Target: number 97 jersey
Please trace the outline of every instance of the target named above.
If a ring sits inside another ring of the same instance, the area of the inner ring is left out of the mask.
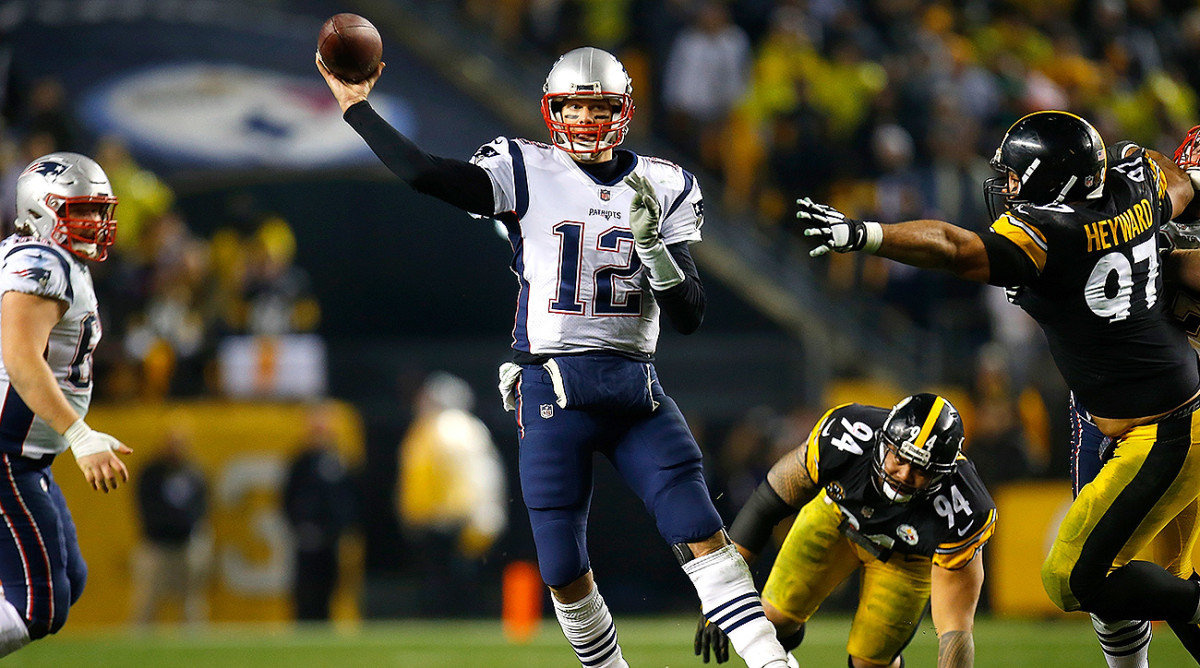
[[[55,244],[30,237],[10,236],[0,243],[0,299],[9,291],[25,293],[65,303],[68,308],[50,332],[45,358],[61,390],[79,415],[86,415],[92,394],[92,354],[102,335],[97,302],[89,270],[81,261]],[[35,416],[10,383],[9,374],[0,358],[0,452],[29,456],[60,453],[68,447],[64,438]]]
[[[654,354],[659,330],[658,307],[635,249],[629,219],[634,190],[622,181],[631,172],[644,177],[653,185],[661,210],[660,234],[666,245],[699,242],[704,210],[699,185],[689,172],[670,162],[619,150],[623,158],[632,157],[629,168],[610,183],[601,183],[578,166],[565,151],[536,141],[501,138],[482,146],[471,160],[486,171],[492,181],[495,206],[494,217],[505,224],[514,252],[512,268],[520,285],[513,335],[513,349],[534,355],[566,354],[589,351],[613,351],[641,356]]]
[[[1057,367],[1083,406],[1094,415],[1110,418],[1138,418],[1164,413],[1182,404],[1200,388],[1196,356],[1184,335],[1163,315],[1164,303],[1157,234],[1171,214],[1164,173],[1142,148],[1128,145],[1109,151],[1103,196],[1077,204],[1016,205],[993,223],[991,231],[1017,245],[1036,276],[1018,289],[1014,301],[1041,324]]]
[[[968,564],[993,534],[997,515],[994,503],[970,460],[960,454],[955,472],[944,480],[937,490],[915,496],[908,503],[893,503],[880,493],[874,464],[879,432],[891,409],[857,404],[847,404],[830,410],[815,426],[809,437],[805,464],[809,477],[823,490],[823,494],[811,502],[836,504],[843,518],[840,529],[847,537],[881,560],[886,561],[895,553],[932,557],[934,565],[953,570]]]

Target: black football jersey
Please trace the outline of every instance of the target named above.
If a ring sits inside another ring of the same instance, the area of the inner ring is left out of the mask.
[[[1136,148],[1124,158],[1109,152],[1104,193],[1099,199],[1074,204],[1016,205],[994,222],[991,231],[1015,243],[1036,269],[1037,277],[1015,291],[1014,301],[1041,324],[1058,369],[1083,406],[1096,415],[1108,418],[1134,418],[1161,414],[1182,404],[1200,389],[1200,373],[1195,355],[1182,333],[1164,314],[1163,288],[1157,234],[1171,215],[1164,173],[1142,148]]]
[[[858,404],[847,404],[830,410],[818,423],[810,435],[806,465],[809,475],[826,493],[812,503],[828,502],[837,504],[844,518],[840,529],[846,536],[885,561],[894,553],[929,556],[937,566],[950,569],[960,568],[968,563],[995,531],[996,507],[969,459],[960,455],[956,472],[947,478],[935,493],[917,496],[907,503],[893,503],[879,492],[873,459],[877,433],[889,414],[890,409]]]

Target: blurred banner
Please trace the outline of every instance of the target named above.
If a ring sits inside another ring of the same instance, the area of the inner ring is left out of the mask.
[[[986,578],[993,613],[1006,616],[1042,616],[1064,614],[1055,607],[1043,589],[1040,576],[1042,563],[1057,532],[1057,528],[1072,499],[1069,482],[1065,481],[1031,482],[1003,485],[991,490],[998,512],[996,533],[985,551]]]
[[[60,457],[53,467],[55,478],[63,490],[78,529],[80,547],[90,569],[82,599],[72,608],[66,632],[91,625],[126,623],[131,614],[130,588],[137,575],[130,562],[141,531],[136,506],[136,484],[140,466],[161,448],[170,427],[183,427],[193,438],[190,455],[208,480],[209,516],[214,538],[212,573],[208,585],[209,621],[282,621],[293,617],[289,591],[292,569],[291,537],[281,507],[281,494],[288,465],[304,441],[309,417],[319,407],[329,411],[330,425],[341,457],[350,471],[357,469],[363,458],[364,436],[361,418],[351,405],[339,402],[315,404],[198,401],[135,406],[95,406],[87,419],[96,429],[114,434],[136,451],[125,459],[132,474],[130,484],[106,495],[89,489],[69,454]],[[341,573],[332,611],[334,620],[357,619],[357,599],[362,583],[362,545],[356,533],[342,542]],[[168,608],[160,618],[178,620],[177,608]]]

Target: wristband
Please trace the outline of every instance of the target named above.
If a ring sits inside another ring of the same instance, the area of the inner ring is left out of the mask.
[[[883,240],[883,231],[880,223],[872,221],[864,221],[863,224],[865,228],[865,239],[862,251],[873,254],[879,250]]]
[[[66,429],[63,435],[69,444],[75,459],[90,455],[111,450],[110,444],[105,440],[91,437],[94,432],[81,417]]]
[[[678,267],[663,241],[659,239],[657,243],[647,248],[635,244],[635,250],[639,258],[649,272],[649,280],[651,288],[656,291],[663,291],[684,282],[685,276],[682,270]]]

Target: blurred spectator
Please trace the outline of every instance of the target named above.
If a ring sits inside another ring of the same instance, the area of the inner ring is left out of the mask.
[[[142,524],[142,541],[134,555],[133,621],[142,626],[156,619],[164,602],[172,598],[182,603],[183,619],[193,625],[207,620],[207,586],[212,557],[212,537],[207,522],[207,484],[203,474],[191,457],[191,437],[185,428],[174,427],[167,434],[161,450],[136,477],[138,511]]]
[[[241,296],[246,308],[244,328],[247,333],[261,335],[276,335],[314,330],[319,320],[319,308],[310,291],[310,283],[307,273],[295,265],[296,239],[288,223],[278,216],[268,216],[260,224],[254,235],[247,243]]]
[[[400,444],[397,504],[403,532],[412,549],[422,584],[419,611],[423,615],[448,616],[480,614],[478,592],[482,563],[507,524],[507,494],[502,460],[485,425],[471,413],[474,402],[473,392],[465,380],[441,371],[429,374],[416,394],[413,409],[415,419]]]
[[[1033,472],[1029,443],[1019,414],[1016,391],[1011,384],[1002,348],[993,343],[981,348],[976,364],[976,371],[972,392],[973,413],[965,449],[988,488],[994,490],[1002,483],[1027,477]]]
[[[332,427],[332,412],[328,407],[320,406],[313,409],[308,418],[307,430],[298,452],[288,468],[283,495],[284,512],[292,531],[294,551],[294,575],[292,590],[296,619],[302,621],[324,621],[330,619],[331,603],[339,575],[339,555],[340,539],[356,518],[356,506],[350,479],[339,455]]]
[[[143,247],[143,234],[152,220],[167,213],[174,204],[175,196],[171,188],[150,171],[143,168],[136,162],[121,139],[111,135],[100,139],[96,146],[96,159],[109,175],[114,190],[121,199],[120,208],[117,214],[119,225],[115,248],[135,261],[148,261],[150,250]]]
[[[720,168],[720,142],[733,106],[746,90],[749,75],[750,45],[744,31],[730,21],[728,10],[722,2],[708,1],[702,5],[694,20],[676,39],[664,67],[663,106],[668,115],[670,131],[675,142],[680,148],[698,157],[704,166],[714,170]]]
[[[62,83],[55,78],[47,77],[35,82],[29,94],[29,107],[23,129],[27,135],[46,134],[53,138],[55,151],[83,152],[85,148],[81,143],[82,138],[73,114],[66,106],[66,95]],[[106,170],[111,176],[111,172],[102,161],[98,160]]]

